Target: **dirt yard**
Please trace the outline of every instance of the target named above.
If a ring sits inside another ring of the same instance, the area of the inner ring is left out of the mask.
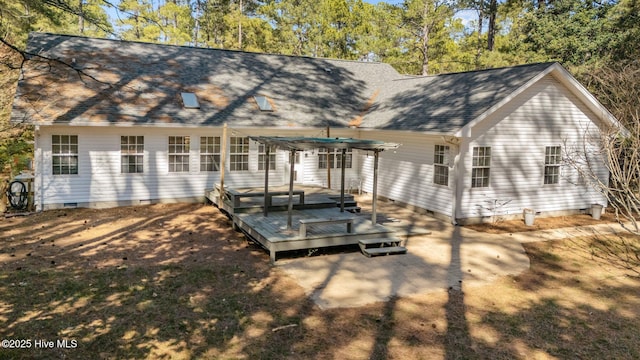
[[[531,260],[531,269],[521,275],[501,278],[489,285],[401,298],[357,308],[320,310],[291,278],[269,263],[268,254],[230,229],[229,221],[210,205],[171,204],[96,210],[83,209],[59,210],[0,220],[0,336],[3,340],[0,358],[27,359],[37,358],[98,359],[142,358],[203,359],[476,359],[640,358],[640,323],[640,282],[637,272],[610,258],[594,256],[592,243],[605,239],[580,239],[524,245]]]

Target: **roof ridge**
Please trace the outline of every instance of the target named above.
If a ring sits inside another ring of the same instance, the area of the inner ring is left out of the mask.
[[[375,61],[366,61],[321,57],[316,57],[305,55],[282,54],[232,49],[217,48],[211,47],[202,47],[186,45],[180,45],[161,43],[148,42],[136,40],[132,40],[108,38],[94,37],[82,35],[63,34],[48,32],[34,31],[29,34],[40,34],[72,38],[85,39],[95,41],[102,41],[126,43],[139,44],[147,46],[155,46],[181,48],[194,50],[211,51],[217,51],[253,55],[258,55],[293,58],[299,58],[315,60],[335,61],[356,63],[361,64],[379,64],[390,65],[386,63]]]
[[[540,65],[546,65],[551,66],[559,62],[551,61],[549,62],[539,62],[527,64],[522,64],[510,66],[507,66],[492,68],[471,70],[458,72],[442,73],[438,74],[426,75],[403,75],[407,77],[390,80],[393,81],[412,80],[433,78],[466,74],[469,74],[483,72],[496,71],[508,69],[512,69],[526,67],[530,67]]]

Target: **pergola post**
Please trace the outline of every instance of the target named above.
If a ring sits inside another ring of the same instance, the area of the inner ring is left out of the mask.
[[[224,208],[224,182],[226,161],[227,149],[226,151],[227,145],[227,130],[228,128],[227,123],[224,123],[223,128],[221,148],[220,163],[220,184],[218,204],[222,207],[220,208]]]
[[[340,205],[340,212],[344,212],[345,194],[345,179],[346,153],[346,149],[342,149],[341,162],[341,184]]]
[[[265,147],[266,160],[265,163],[266,163],[265,168],[265,174],[264,197],[264,216],[266,217],[268,216],[269,198],[268,189],[269,179],[270,157],[270,148],[267,144],[263,144]]]
[[[372,209],[372,216],[371,220],[374,225],[377,223],[377,191],[378,173],[379,151],[379,149],[374,149],[374,158],[373,181],[373,186]]]
[[[331,190],[331,162],[329,158],[331,156],[329,155],[333,155],[333,149],[327,148],[326,149],[327,155],[326,161],[327,159],[327,188]],[[326,137],[330,139],[330,128],[327,124],[326,133]]]
[[[293,199],[293,193],[294,175],[295,157],[296,149],[291,149],[290,152],[290,170],[289,189],[288,210],[287,229],[290,230],[292,229],[292,221]]]

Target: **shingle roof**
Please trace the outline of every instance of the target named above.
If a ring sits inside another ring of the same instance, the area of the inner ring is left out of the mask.
[[[295,126],[306,127],[345,126],[361,114],[370,96],[380,84],[401,76],[389,65],[384,64],[253,53],[90,38],[40,33],[31,33],[27,51],[70,63],[84,75],[64,65],[44,61],[34,56],[25,71],[16,96],[12,121],[18,122],[24,119],[31,123],[90,125],[107,124],[219,126],[226,122],[231,126]],[[182,108],[181,92],[194,92],[198,97],[201,109],[186,109]],[[260,112],[253,97],[258,94],[267,96],[275,109],[271,112]]]
[[[361,126],[381,129],[408,130],[429,132],[454,133],[511,94],[546,69],[554,63],[538,63],[504,68],[401,79],[390,81],[383,89],[371,110],[371,114]]]
[[[234,127],[335,127],[358,126],[365,128],[453,133],[508,96],[552,64],[536,64],[489,70],[424,77],[401,76],[388,64],[265,54],[155,44],[39,33],[31,33],[27,51],[72,64],[73,68],[57,63],[46,62],[35,55],[29,62],[19,83],[11,121],[39,124],[177,126],[220,126],[225,122]],[[200,109],[184,109],[180,95],[183,91],[197,94]],[[266,95],[270,100],[275,111],[261,112],[253,99],[253,95]]]

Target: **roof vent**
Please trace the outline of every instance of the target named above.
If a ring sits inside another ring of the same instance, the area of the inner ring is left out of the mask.
[[[187,108],[200,108],[200,106],[197,98],[195,94],[194,93],[186,92],[182,92],[181,95],[183,102],[184,107]]]
[[[324,71],[330,74],[330,72],[331,74],[333,70],[332,69],[327,67],[328,68],[324,68]]]

